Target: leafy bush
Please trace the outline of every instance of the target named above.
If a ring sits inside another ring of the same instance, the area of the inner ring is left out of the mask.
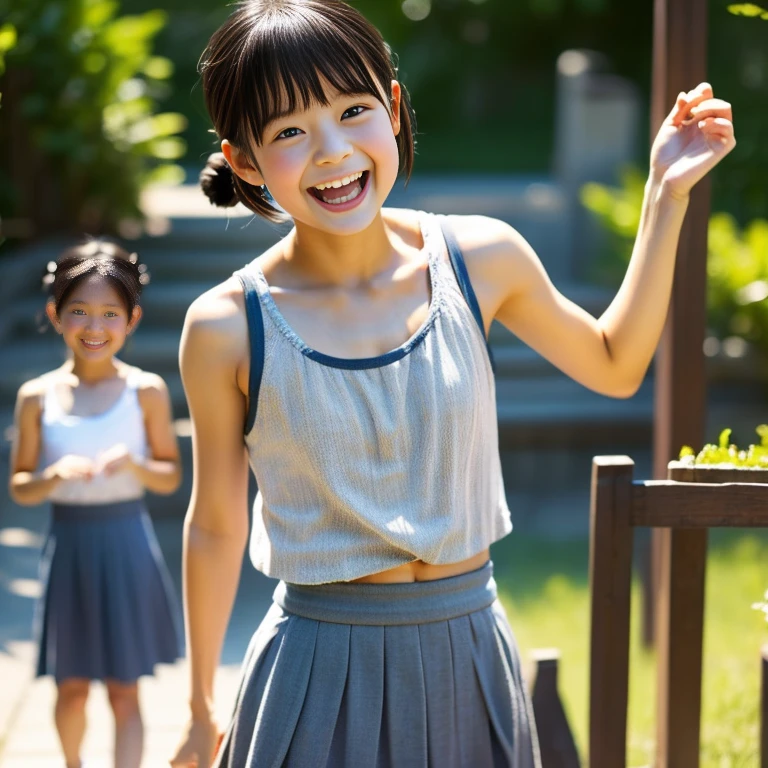
[[[729,427],[721,431],[717,445],[707,444],[697,453],[689,446],[684,446],[680,452],[680,460],[689,464],[702,464],[706,465],[725,464],[737,467],[748,468],[768,468],[768,425],[763,424],[757,427],[756,431],[760,439],[760,445],[750,444],[747,449],[740,449],[734,444],[729,443],[732,431]]]
[[[0,128],[0,166],[5,194],[4,212],[31,221],[33,234],[67,230],[96,232],[114,230],[120,218],[139,216],[138,199],[140,188],[151,181],[181,179],[181,169],[172,163],[185,153],[185,144],[178,134],[185,129],[186,119],[178,113],[156,114],[157,102],[167,95],[174,66],[168,59],[152,55],[153,40],[166,23],[166,14],[159,9],[132,16],[117,16],[119,5],[113,0],[0,0],[0,17],[6,20],[0,31],[0,58],[5,49],[5,71],[0,86],[4,94]]]
[[[731,214],[713,213],[708,225],[707,298],[708,324],[713,333],[721,339],[737,335],[753,344],[768,357],[768,284],[768,221],[759,219],[740,229]],[[582,188],[580,196],[582,204],[596,216],[609,234],[609,244],[596,263],[595,278],[613,286],[619,283],[629,261],[640,220],[645,178],[639,169],[633,167],[623,170],[618,188],[589,182]]]

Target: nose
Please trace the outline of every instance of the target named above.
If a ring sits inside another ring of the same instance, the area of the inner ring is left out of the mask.
[[[93,332],[100,331],[102,327],[102,319],[97,313],[89,315],[86,325],[86,331]]]
[[[353,148],[344,131],[340,126],[328,124],[324,126],[318,135],[318,140],[315,152],[315,163],[318,165],[334,165],[340,163],[352,154]]]

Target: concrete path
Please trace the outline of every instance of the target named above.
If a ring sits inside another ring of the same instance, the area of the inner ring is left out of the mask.
[[[0,768],[56,768],[63,765],[52,717],[55,687],[50,678],[34,680],[35,648],[30,638],[35,601],[41,589],[37,576],[38,559],[47,521],[46,508],[22,508],[9,501],[5,492],[6,480],[2,477],[3,492],[0,498]],[[160,666],[156,677],[142,679],[140,689],[146,732],[144,768],[165,767],[186,721],[188,690],[185,661],[171,666]],[[239,665],[250,637],[270,603],[274,582],[255,572],[246,559],[236,604],[226,639],[216,683],[217,714],[223,725],[228,719],[239,678]],[[88,703],[88,727],[83,754],[88,768],[110,768],[113,736],[112,720],[103,685],[95,685]],[[182,520],[175,517],[155,519],[156,532],[174,580],[179,589]]]

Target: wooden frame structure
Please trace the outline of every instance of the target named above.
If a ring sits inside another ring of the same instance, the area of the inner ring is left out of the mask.
[[[768,471],[689,467],[673,461],[669,466],[668,480],[638,482],[633,479],[634,462],[626,456],[596,457],[593,462],[590,520],[590,589],[592,600],[590,659],[589,760],[590,768],[625,768],[629,669],[630,593],[634,527],[640,527],[706,535],[707,529],[717,527],[768,527]],[[701,571],[677,572],[681,588],[661,595],[656,631],[659,673],[656,768],[697,768],[699,759],[703,601],[693,609],[685,605],[683,615],[692,621],[687,628],[666,618],[684,608],[672,600],[684,594],[692,582],[694,593],[703,582],[703,562]],[[763,649],[763,667],[761,768],[768,768],[768,649]],[[669,669],[676,663],[693,673],[673,679]],[[671,556],[665,560],[661,579],[669,584]],[[697,657],[699,668],[685,664],[686,654]],[[668,730],[671,713],[677,718],[675,731]]]

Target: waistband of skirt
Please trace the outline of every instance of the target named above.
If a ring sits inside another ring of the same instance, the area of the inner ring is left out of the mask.
[[[470,572],[438,580],[388,584],[376,584],[343,582],[318,585],[298,585],[280,581],[272,598],[286,612],[307,618],[332,623],[381,626],[415,624],[443,621],[461,616],[489,607],[498,598],[492,562],[488,561],[483,567]]]
[[[52,503],[52,517],[54,522],[67,522],[87,520],[112,519],[123,517],[139,515],[147,509],[143,498],[106,503],[92,504],[72,504]]]

